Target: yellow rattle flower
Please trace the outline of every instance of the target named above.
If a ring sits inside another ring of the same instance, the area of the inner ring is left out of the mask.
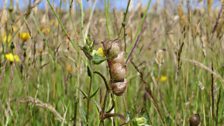
[[[28,38],[29,40],[31,36],[30,35],[28,32],[22,32],[22,34],[21,32],[19,36],[20,38],[23,42],[24,42],[28,40]]]

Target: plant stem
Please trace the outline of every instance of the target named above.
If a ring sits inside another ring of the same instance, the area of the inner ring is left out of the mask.
[[[111,37],[110,26],[109,27],[110,22],[109,9],[110,5],[109,7],[110,3],[110,0],[104,0],[105,11],[106,21],[106,28],[108,35],[109,39]]]
[[[143,31],[145,21],[147,13],[151,4],[151,0],[149,0],[148,5],[147,3],[147,7],[144,13],[144,15],[139,26],[136,34],[134,38],[135,42],[135,43],[130,52],[128,55],[128,58],[126,59],[126,63],[127,65],[128,61],[131,57],[131,56],[134,51],[134,50],[136,47],[140,39],[140,37]]]
[[[124,33],[123,31],[124,41],[124,50],[126,53],[126,23],[127,15],[129,8],[131,0],[128,0],[128,2],[125,13],[124,14],[123,22],[122,23],[122,27],[119,32],[119,37],[122,29],[123,27]]]
[[[57,19],[60,25],[61,26],[64,33],[71,43],[71,44],[74,48],[74,43],[72,39],[70,37],[66,29],[61,20],[54,9],[49,0],[47,0],[48,4],[50,7],[53,13],[53,14]]]
[[[93,81],[93,75],[91,67],[92,68],[91,62],[90,61],[89,66],[91,70],[88,72],[90,72],[90,77],[89,75],[90,79],[90,82],[87,94],[88,98],[87,96],[87,107],[86,120],[87,126],[89,126],[89,115],[90,107],[90,103],[91,97],[90,99],[91,94],[91,90]]]

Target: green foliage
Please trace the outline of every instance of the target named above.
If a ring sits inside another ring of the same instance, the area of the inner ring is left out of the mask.
[[[56,8],[47,0],[50,7],[48,11],[36,10],[34,4],[24,11],[10,9],[10,11],[5,8],[1,10],[0,61],[0,125],[32,125],[36,126],[43,125],[87,125],[91,126],[104,125],[112,125],[143,126],[151,125],[154,126],[179,125],[188,126],[190,117],[195,114],[200,114],[200,126],[220,125],[224,124],[224,90],[223,86],[224,82],[224,48],[222,32],[223,26],[223,17],[218,18],[219,13],[211,9],[214,13],[205,13],[204,9],[189,10],[182,13],[182,18],[173,15],[178,13],[178,8],[175,3],[172,9],[167,7],[157,11],[155,4],[151,9],[150,0],[146,7],[141,5],[136,11],[127,8],[124,15],[122,10],[116,10],[112,11],[110,7],[110,0],[104,0],[104,10],[83,10],[82,1],[75,1],[75,12],[71,0],[70,10],[63,10],[63,8]],[[122,96],[116,96],[112,94],[110,83],[110,74],[107,63],[103,63],[109,58],[105,56],[101,42],[105,42],[119,38],[123,49],[127,46],[125,53],[126,59],[138,39],[139,41],[135,47],[133,53],[125,67],[128,73],[126,78],[128,82],[127,88]],[[21,60],[20,62],[8,62],[4,56],[8,53],[17,54]],[[30,40],[22,43],[18,36],[20,32],[28,32],[31,36]],[[2,39],[4,34],[12,34],[12,41],[9,46],[5,46]],[[46,29],[50,29],[50,33],[46,33]],[[175,13],[170,12],[174,9]]]

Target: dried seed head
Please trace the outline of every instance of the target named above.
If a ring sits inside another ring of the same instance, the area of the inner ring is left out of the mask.
[[[9,15],[6,9],[3,9],[1,15],[0,23],[3,25],[4,24],[8,21],[8,15]]]
[[[199,24],[192,24],[191,28],[192,34],[192,35],[195,39],[200,33],[200,28]]]
[[[124,93],[127,86],[127,81],[125,78],[124,81],[120,82],[112,82],[111,84],[111,88],[114,94],[118,96],[120,96]]]
[[[195,114],[191,116],[189,120],[190,126],[198,126],[200,123],[200,115],[199,114]]]
[[[209,14],[211,11],[211,9],[213,4],[213,0],[207,0],[207,7]]]
[[[181,5],[179,5],[177,11],[178,11],[178,15],[180,18],[184,16],[184,14],[183,9]]]
[[[184,15],[184,13],[183,9],[181,5],[179,5],[178,8],[177,12],[178,10],[179,22],[182,28],[188,25],[187,17]]]
[[[164,55],[165,51],[161,49],[157,51],[156,54],[155,60],[158,65],[161,66],[164,62],[165,55],[164,57],[165,53]]]
[[[113,81],[119,81],[124,80],[124,79],[126,75],[126,67],[123,65],[119,63],[112,63],[111,66],[111,76]]]

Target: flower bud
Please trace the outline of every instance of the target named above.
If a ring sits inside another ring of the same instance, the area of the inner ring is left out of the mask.
[[[120,82],[112,82],[111,84],[111,88],[114,94],[118,96],[122,95],[124,92],[127,86],[127,81],[125,78],[124,81]]]
[[[125,78],[126,74],[126,67],[123,65],[119,63],[112,63],[111,66],[111,74],[112,80],[117,81],[123,80]]]

